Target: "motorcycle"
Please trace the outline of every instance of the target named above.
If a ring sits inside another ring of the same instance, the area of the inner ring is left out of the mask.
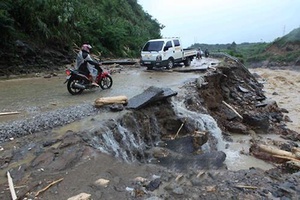
[[[63,84],[67,83],[67,89],[70,94],[75,95],[81,94],[84,90],[89,89],[95,88],[98,86],[93,85],[91,79],[90,75],[87,76],[74,69],[67,69],[66,72],[66,76],[67,74],[66,80]],[[113,81],[111,76],[109,72],[107,71],[97,70],[99,71],[97,72],[102,71],[100,74],[99,72],[95,81],[103,90],[108,89],[112,87]]]

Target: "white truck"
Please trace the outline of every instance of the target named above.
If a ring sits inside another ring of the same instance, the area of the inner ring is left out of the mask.
[[[196,55],[197,53],[196,49],[183,49],[180,42],[179,38],[164,38],[162,39],[153,39],[146,42],[142,49],[141,54],[141,58],[140,62],[142,66],[146,66],[148,70],[154,69],[152,68],[155,67],[165,67],[169,69],[173,68],[174,64],[183,62],[185,66],[190,66],[191,62]]]

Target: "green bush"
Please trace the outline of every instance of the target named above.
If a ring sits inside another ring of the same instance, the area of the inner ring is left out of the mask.
[[[17,37],[12,37],[14,33],[21,35],[24,34],[41,45],[45,45],[70,50],[74,43],[79,45],[87,41],[94,46],[96,51],[100,51],[105,56],[137,56],[143,43],[150,38],[158,38],[162,36],[160,32],[163,27],[157,20],[143,10],[136,0],[87,0],[83,1],[77,0],[8,0],[4,3],[0,3],[0,20],[1,34],[0,36],[1,42],[8,43],[13,41]]]

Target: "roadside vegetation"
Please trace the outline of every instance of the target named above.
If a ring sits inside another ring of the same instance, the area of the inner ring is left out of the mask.
[[[100,52],[105,56],[138,56],[139,51],[143,43],[151,38],[157,38],[161,36],[160,31],[163,27],[157,20],[143,10],[136,0],[103,0],[99,1],[93,0],[87,0],[83,1],[77,0],[8,0],[0,2],[0,23],[1,33],[0,38],[1,46],[5,47],[6,51],[12,51],[16,40],[20,40],[33,43],[41,47],[45,46],[57,49],[63,49],[66,51],[70,51],[75,43],[79,45],[84,42],[88,42],[94,46],[96,50]]]
[[[253,43],[248,43],[236,44],[234,41],[230,44],[201,44],[197,43],[192,45],[191,48],[199,48],[199,47],[203,50],[207,49],[211,52],[221,52],[226,53],[239,59],[242,63],[248,64],[266,61],[271,62],[279,63],[281,64],[286,63],[291,64],[299,62],[300,58],[300,28],[295,29],[288,34],[282,37],[277,39],[270,43],[263,42]]]

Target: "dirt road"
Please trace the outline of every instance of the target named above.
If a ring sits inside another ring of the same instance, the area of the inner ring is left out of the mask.
[[[42,112],[84,103],[93,103],[96,98],[112,96],[124,95],[130,98],[141,93],[150,86],[167,87],[177,90],[180,85],[185,81],[199,77],[199,72],[184,73],[162,70],[148,71],[143,67],[127,66],[129,67],[120,68],[120,72],[112,73],[113,83],[112,88],[107,90],[97,89],[90,91],[86,91],[81,95],[73,96],[68,93],[66,84],[63,84],[65,80],[65,75],[61,73],[57,76],[54,76],[50,78],[37,77],[31,78],[23,78],[8,80],[0,80],[0,112],[7,112],[16,111],[21,113],[17,115],[5,116],[0,116],[0,122],[4,122],[9,120],[25,118],[24,117]],[[214,62],[214,59],[209,58],[203,62],[207,63]]]

